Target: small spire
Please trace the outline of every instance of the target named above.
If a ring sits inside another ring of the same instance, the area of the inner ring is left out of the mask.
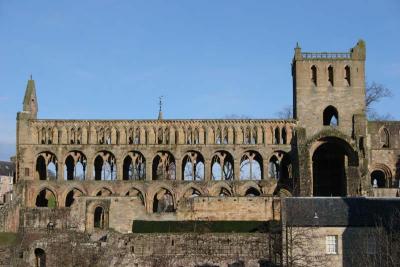
[[[299,44],[300,43],[296,42],[296,48],[300,48]]]
[[[33,80],[32,74],[30,74],[30,80]]]
[[[160,96],[159,99],[159,109],[158,120],[162,120],[163,119],[162,106],[163,105],[162,100],[163,96]]]

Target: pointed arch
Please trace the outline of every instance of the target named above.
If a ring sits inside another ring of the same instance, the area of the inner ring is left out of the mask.
[[[327,71],[328,69],[328,83],[332,86],[334,86],[334,69],[332,65],[329,65]]]
[[[176,178],[176,165],[174,156],[169,152],[167,151],[159,151],[154,158],[152,164],[152,179],[155,180],[175,180]]]
[[[87,161],[86,156],[80,151],[74,150],[67,153],[67,154],[64,161],[64,179],[67,180],[85,180],[86,178],[86,173]]]
[[[311,81],[313,85],[317,86],[317,68],[314,64],[311,68]]]
[[[234,175],[233,168],[234,164],[234,160],[232,156],[229,152],[220,150],[214,153],[211,163],[211,169],[212,179],[215,180],[233,180]]]
[[[344,78],[345,77],[346,84],[347,86],[351,86],[351,70],[350,66],[346,65],[344,69],[345,74]]]
[[[57,158],[54,153],[53,153],[49,151],[45,151],[38,154],[36,160],[36,164],[35,169],[36,171],[36,175],[39,180],[56,180],[58,176],[58,163]]]
[[[80,189],[74,188],[68,192],[65,199],[65,207],[69,207],[73,205],[75,203],[76,199],[77,198],[83,196],[84,194]]]
[[[330,105],[326,107],[323,112],[323,125],[326,126],[339,126],[339,115],[338,111],[334,106]]]
[[[175,201],[174,196],[171,190],[167,189],[168,188],[161,187],[154,195],[152,201],[153,199],[153,212],[156,213],[174,212],[175,210]]]
[[[382,148],[389,148],[390,146],[390,134],[388,129],[384,127],[382,127],[379,132],[380,139],[380,143]]]
[[[240,180],[259,180],[263,179],[263,171],[262,164],[263,160],[261,155],[258,152],[254,151],[246,151],[241,158],[240,167]]]
[[[146,176],[146,160],[142,153],[138,151],[130,151],[132,152],[128,152],[123,162],[123,180],[145,180]]]
[[[36,201],[35,203],[36,207],[43,207],[56,208],[57,206],[57,197],[53,190],[50,189],[46,187],[42,189],[41,189],[37,195],[36,197]]]
[[[116,180],[117,168],[116,158],[115,157],[111,152],[107,151],[100,151],[95,155],[94,164],[94,174],[95,180]]]
[[[188,152],[184,154],[182,162],[182,180],[192,180],[190,181],[199,180],[204,180],[204,171],[205,173],[204,164],[204,157],[199,152],[195,151],[188,151]]]
[[[94,191],[95,192],[94,196],[109,196],[113,195],[113,193],[110,189],[106,187],[103,187]]]

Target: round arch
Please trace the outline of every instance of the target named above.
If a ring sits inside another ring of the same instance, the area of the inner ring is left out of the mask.
[[[323,137],[313,144],[310,150],[310,157],[312,160],[313,196],[346,196],[347,192],[348,168],[358,166],[358,158],[357,154],[348,142],[343,139],[336,137],[329,136],[327,137]]]
[[[371,184],[372,187],[379,188],[391,187],[392,183],[392,173],[390,169],[387,165],[379,163],[373,165],[373,167],[370,172]]]

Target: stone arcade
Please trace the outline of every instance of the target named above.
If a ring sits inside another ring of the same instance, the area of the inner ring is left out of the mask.
[[[22,110],[17,117],[17,181],[14,200],[3,207],[2,230],[9,232],[18,232],[18,245],[9,250],[13,255],[12,264],[16,266],[277,266],[285,262],[270,233],[175,233],[135,234],[133,221],[239,221],[280,222],[281,198],[293,196],[310,197],[344,197],[379,196],[394,197],[398,195],[400,171],[400,122],[367,121],[366,117],[365,94],[365,64],[366,54],[364,41],[360,41],[347,53],[304,53],[297,45],[292,63],[294,119],[243,119],[177,120],[173,119],[141,120],[42,120],[37,117],[39,108],[34,80],[28,81]]]

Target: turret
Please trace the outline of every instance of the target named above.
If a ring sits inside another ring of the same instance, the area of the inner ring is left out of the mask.
[[[32,120],[37,118],[38,106],[36,94],[35,83],[31,75],[30,80],[28,80],[23,103],[23,113],[28,113],[31,115],[29,116]]]

